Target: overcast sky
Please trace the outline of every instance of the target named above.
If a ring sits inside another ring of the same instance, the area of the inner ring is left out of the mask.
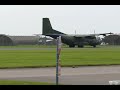
[[[75,30],[77,34],[93,34],[95,29],[95,33],[105,33],[109,32],[116,33],[120,33],[120,5],[0,5],[0,34],[13,35],[25,35],[42,34],[42,18],[47,17],[50,19],[52,26],[54,29],[67,34],[75,34]]]

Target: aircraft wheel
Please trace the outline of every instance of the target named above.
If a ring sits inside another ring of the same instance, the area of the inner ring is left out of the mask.
[[[83,48],[85,46],[83,45],[78,45],[79,48]]]
[[[69,45],[70,48],[75,47],[75,45]]]
[[[93,45],[94,49],[96,46],[97,45]]]

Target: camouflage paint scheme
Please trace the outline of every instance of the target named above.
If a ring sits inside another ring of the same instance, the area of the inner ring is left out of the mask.
[[[50,22],[49,18],[43,18],[42,34],[42,35],[49,36],[55,39],[59,36],[61,36],[62,42],[63,43],[67,44],[68,45],[70,46],[68,47],[75,47],[76,44],[78,47],[84,47],[84,45],[89,45],[95,47],[97,46],[95,45],[100,45],[102,41],[101,40],[99,37],[96,37],[100,35],[106,36],[106,34],[114,34],[112,33],[108,33],[96,34],[82,35],[77,34],[71,35],[63,33],[53,29]]]

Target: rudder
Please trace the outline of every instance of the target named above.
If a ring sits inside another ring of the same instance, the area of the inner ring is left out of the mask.
[[[49,18],[43,18],[43,22],[42,31],[43,29],[42,34],[44,35],[52,33],[52,29],[53,31],[51,24],[49,20]]]
[[[63,33],[53,29],[51,24],[49,18],[43,18],[43,22],[42,31],[42,35],[53,34],[65,34]]]

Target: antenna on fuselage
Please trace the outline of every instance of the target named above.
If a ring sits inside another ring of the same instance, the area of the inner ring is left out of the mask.
[[[75,31],[75,36],[76,34],[76,29]]]
[[[99,37],[95,35],[96,33],[94,29],[94,34],[97,39]]]
[[[95,35],[95,31],[94,29],[94,33]]]

